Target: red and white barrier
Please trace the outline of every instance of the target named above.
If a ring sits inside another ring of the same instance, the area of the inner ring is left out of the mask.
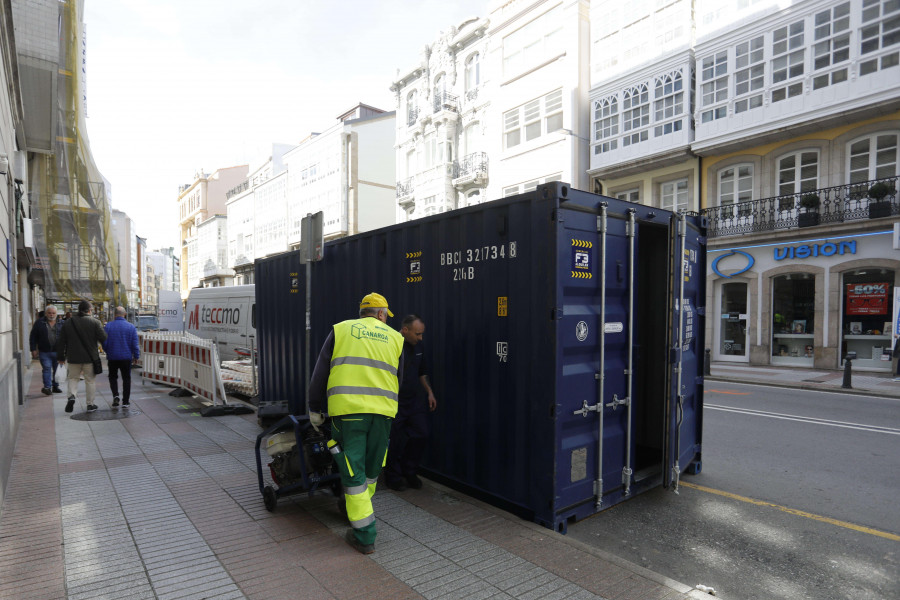
[[[188,333],[144,333],[140,338],[143,362],[142,378],[181,387],[216,404],[217,392],[225,405],[225,394],[220,371],[217,348],[214,341],[199,338]]]

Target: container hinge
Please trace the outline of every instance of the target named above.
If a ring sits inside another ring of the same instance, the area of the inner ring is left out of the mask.
[[[695,384],[696,386],[700,386],[704,385],[705,380],[704,376],[696,376],[695,379]]]
[[[583,404],[581,409],[573,411],[573,415],[580,415],[585,418],[589,412],[599,412],[602,408],[600,404],[594,405],[588,405],[587,400],[583,400]]]
[[[698,236],[697,240],[700,245],[706,245],[707,243],[707,236]]]
[[[595,380],[600,380],[604,378],[603,374],[600,372],[595,372],[594,377]]]
[[[560,320],[564,316],[564,312],[562,308],[553,308],[551,311],[551,320]]]
[[[631,401],[630,397],[622,398],[620,399],[615,393],[613,396],[613,401],[605,405],[608,407],[611,407],[615,411],[619,405],[620,406],[630,407],[630,403]]]
[[[706,312],[705,311],[705,306],[699,306],[694,308],[697,314],[701,316],[705,316]]]

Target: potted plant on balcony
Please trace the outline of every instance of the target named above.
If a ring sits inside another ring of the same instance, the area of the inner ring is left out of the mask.
[[[868,208],[869,212],[869,218],[878,218],[891,216],[892,211],[892,207],[890,199],[886,199],[887,196],[894,195],[896,191],[893,185],[883,182],[878,182],[870,187],[867,194],[870,200]]]
[[[814,193],[807,193],[800,197],[800,206],[806,210],[798,214],[798,227],[807,227],[817,225],[819,221],[819,216],[818,209],[820,205],[820,199],[818,195]]]

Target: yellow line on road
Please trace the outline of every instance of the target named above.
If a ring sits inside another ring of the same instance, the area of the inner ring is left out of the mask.
[[[793,515],[807,518],[845,528],[895,541],[900,541],[900,536],[890,533],[818,515],[764,501],[758,500],[719,490],[681,481],[678,485],[705,492],[726,497],[755,505],[771,507]]]

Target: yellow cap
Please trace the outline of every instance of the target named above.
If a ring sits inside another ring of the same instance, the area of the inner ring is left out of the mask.
[[[373,292],[365,296],[360,303],[360,308],[383,308],[388,309],[387,312],[390,317],[394,317],[393,313],[388,308],[388,302],[382,295]]]

